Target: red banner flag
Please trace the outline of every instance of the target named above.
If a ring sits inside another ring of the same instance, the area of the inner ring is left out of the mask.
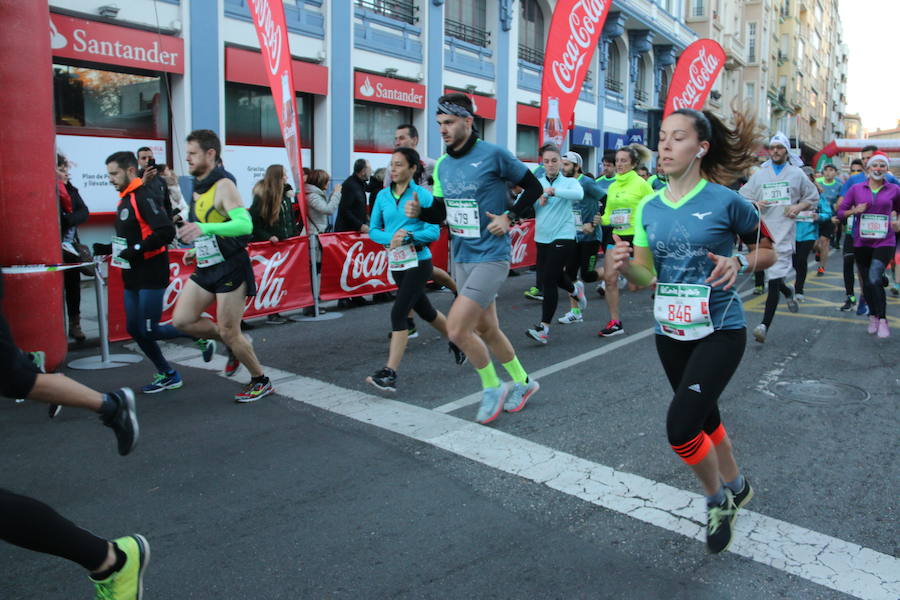
[[[509,230],[511,241],[511,259],[510,268],[514,269],[528,267],[536,265],[535,223],[535,219],[528,219],[520,222]]]
[[[303,185],[299,130],[288,34],[282,0],[249,0],[249,6],[263,55],[267,75],[287,152],[296,194],[302,213],[303,223],[306,224],[306,203]]]
[[[702,109],[714,83],[725,62],[725,53],[721,46],[715,41],[710,39],[700,39],[688,46],[679,58],[673,76],[665,106],[664,117],[676,110],[683,108],[698,110]]]
[[[597,45],[611,4],[610,0],[558,0],[552,16],[545,51],[541,92],[540,133],[540,143],[553,142],[561,148],[565,137],[564,124],[574,123],[574,109],[594,51]]]
[[[248,319],[258,316],[299,309],[313,304],[310,274],[309,241],[308,237],[296,237],[280,242],[261,242],[250,244],[248,249],[257,287],[257,295],[246,298],[244,317]],[[120,269],[110,266],[108,284],[108,320],[110,341],[121,341],[130,337],[127,331],[123,297],[123,284]],[[194,265],[183,265],[184,250],[169,250],[170,280],[163,298],[162,324],[171,323],[174,307],[184,286],[194,271]],[[214,302],[206,310],[206,315],[214,320],[216,311]]]

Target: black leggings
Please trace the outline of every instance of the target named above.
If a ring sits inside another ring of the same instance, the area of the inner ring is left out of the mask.
[[[804,287],[807,275],[808,267],[807,265],[810,252],[815,242],[814,240],[796,242],[795,252],[792,257],[793,266],[796,272],[795,285],[795,292],[798,294],[803,294]]]
[[[108,542],[75,525],[47,505],[37,500],[0,489],[0,539],[30,550],[58,556],[76,562],[87,570],[96,571],[107,558]]]
[[[741,362],[746,342],[746,329],[718,330],[706,337],[696,341],[678,341],[663,335],[656,335],[656,344],[659,357],[674,393],[667,415],[666,429],[669,443],[677,449],[696,439],[701,432],[711,437],[722,424],[717,401]],[[700,446],[687,450],[678,452],[686,462],[691,462],[689,454],[700,450]]]
[[[852,235],[845,235],[843,249],[843,277],[846,295],[849,296],[854,296],[854,265],[855,261],[854,252],[854,241]]]
[[[864,280],[863,294],[869,307],[869,314],[880,319],[886,318],[886,294],[882,282],[886,267],[893,258],[895,251],[895,246],[885,246],[873,248],[864,246],[856,246],[854,252],[856,263]]]
[[[431,304],[425,293],[425,286],[432,276],[432,260],[420,260],[417,267],[403,271],[392,271],[392,275],[398,288],[391,312],[392,331],[406,331],[408,327],[407,318],[411,308],[425,321],[431,324],[437,317],[437,312]]]
[[[570,240],[560,239],[548,244],[537,243],[537,253],[538,273],[540,280],[539,288],[543,291],[542,312],[541,322],[550,324],[558,306],[558,287],[570,293],[574,292],[574,286],[566,271],[566,266],[570,258],[571,254],[575,252],[575,239]]]
[[[769,279],[768,286],[768,293],[765,305],[764,314],[762,322],[767,328],[771,326],[779,301],[779,294],[783,294],[787,298],[791,298],[791,290],[784,284],[784,278]]]
[[[81,289],[80,286],[81,278],[81,274],[79,269],[69,269],[64,271],[63,277],[64,281],[65,300],[67,315],[70,321],[74,321],[78,319],[80,315]],[[69,263],[81,262],[80,256],[63,251],[63,256],[64,262]]]
[[[599,277],[596,271],[597,256],[600,245],[599,240],[589,241],[577,242],[566,266],[566,273],[571,281],[574,281],[578,278],[580,270],[580,277],[583,282],[588,283],[597,281]]]

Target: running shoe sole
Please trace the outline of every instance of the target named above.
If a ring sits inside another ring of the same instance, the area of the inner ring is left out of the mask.
[[[255,396],[235,396],[235,402],[244,404],[247,403],[252,403],[271,394],[275,392],[274,387],[270,386],[267,390]]]
[[[501,390],[500,397],[498,398],[496,411],[487,419],[483,421],[479,421],[479,423],[484,425],[489,423],[496,419],[503,411],[503,407],[510,390],[510,384],[506,383],[501,385]]]
[[[527,330],[525,333],[526,337],[543,345],[547,344],[549,340],[546,338],[542,338],[538,335],[532,334],[531,330]]]
[[[600,337],[611,337],[625,334],[624,329],[619,329],[619,330],[609,333],[601,333],[603,332],[598,333],[599,338]]]
[[[511,409],[503,409],[509,413],[513,413],[521,411],[525,406],[527,402],[534,394],[540,390],[540,386],[538,382],[534,380],[535,386],[530,392],[526,392],[523,396],[521,402],[515,407]]]
[[[149,564],[151,555],[149,542],[147,540],[142,534],[133,534],[130,536],[135,539],[140,549],[139,555],[140,557],[140,563],[138,567],[137,595],[136,600],[142,600],[143,596],[143,578],[145,569]]]
[[[395,387],[379,385],[371,376],[366,377],[366,382],[368,383],[380,391],[384,392],[388,392],[395,393],[396,389]]]

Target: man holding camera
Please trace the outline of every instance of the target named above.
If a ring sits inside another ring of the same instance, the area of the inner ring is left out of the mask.
[[[139,169],[138,174],[142,179],[147,191],[156,202],[158,207],[166,212],[176,224],[182,221],[188,221],[189,209],[182,196],[178,183],[177,177],[166,164],[157,164],[152,151],[149,147],[143,146],[137,150],[138,165]]]

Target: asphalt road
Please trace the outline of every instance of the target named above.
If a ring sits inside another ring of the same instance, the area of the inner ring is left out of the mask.
[[[91,416],[68,408],[51,423],[43,405],[0,403],[2,486],[43,500],[74,521],[106,538],[139,531],[149,538],[153,554],[146,578],[146,598],[238,599],[277,598],[873,598],[896,591],[900,575],[874,582],[864,575],[872,561],[891,571],[898,563],[898,428],[896,358],[900,342],[900,318],[893,318],[894,336],[882,341],[866,335],[864,318],[835,310],[844,298],[838,274],[810,278],[800,313],[791,316],[782,304],[765,345],[749,341],[742,365],[719,403],[739,461],[758,493],[747,508],[762,517],[779,540],[800,537],[784,560],[762,559],[742,550],[709,557],[703,543],[665,524],[585,498],[575,488],[503,466],[527,460],[530,452],[569,457],[619,477],[624,473],[694,494],[700,489],[665,441],[665,414],[670,392],[654,350],[649,293],[624,293],[622,318],[628,335],[602,341],[595,335],[608,318],[605,304],[591,289],[585,324],[553,326],[548,347],[527,340],[523,331],[539,319],[539,304],[521,296],[534,277],[528,272],[507,281],[498,300],[501,322],[527,370],[540,375],[541,390],[521,414],[504,415],[488,428],[470,425],[477,406],[445,406],[479,391],[479,380],[469,366],[455,367],[444,341],[422,323],[401,367],[396,403],[381,399],[363,380],[386,360],[389,304],[345,310],[341,319],[280,325],[258,324],[252,333],[261,362],[278,373],[278,394],[251,405],[237,405],[229,399],[239,386],[170,346],[186,384],[181,390],[139,397],[142,438],[132,457],[117,456],[112,435]],[[91,587],[77,565],[1,544],[0,598],[21,599],[91,598]],[[807,533],[833,537],[875,558],[858,568],[826,574],[837,584],[822,585],[814,559],[795,555]],[[136,365],[107,371],[64,371],[97,389],[142,385],[151,379],[147,360]],[[762,299],[750,297],[746,306],[751,327],[761,319]],[[463,436],[451,444],[425,430],[446,426]],[[510,444],[511,454],[498,462],[488,455],[494,443]],[[429,298],[445,313],[453,297],[434,291]],[[397,424],[405,417],[419,419],[419,429],[407,431]],[[888,312],[900,316],[900,302],[891,298]],[[635,487],[625,495],[642,500],[646,494]]]

